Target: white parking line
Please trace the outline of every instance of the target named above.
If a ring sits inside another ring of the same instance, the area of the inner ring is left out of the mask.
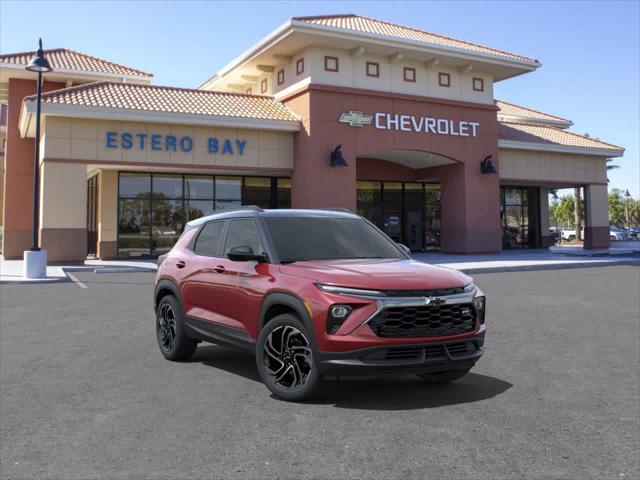
[[[79,280],[76,276],[69,272],[67,272],[68,277],[77,285],[81,288],[87,289],[88,287],[83,282],[79,281]]]

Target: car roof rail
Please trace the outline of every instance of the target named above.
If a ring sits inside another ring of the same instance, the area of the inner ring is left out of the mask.
[[[242,206],[232,207],[217,209],[206,215],[212,215],[229,212],[238,211],[250,211],[261,212],[265,211],[260,207],[255,205],[246,205]]]
[[[332,211],[341,212],[345,213],[349,213],[353,214],[354,213],[350,210],[346,208],[342,207],[327,207],[323,208],[318,208],[315,210]]]

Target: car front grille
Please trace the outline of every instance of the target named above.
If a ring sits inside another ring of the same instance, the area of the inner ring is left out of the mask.
[[[475,326],[475,316],[472,304],[447,304],[435,306],[389,307],[380,312],[367,323],[375,334],[381,337],[434,337],[458,334],[472,331]]]
[[[388,347],[384,355],[384,359],[388,361],[408,362],[411,361],[425,361],[443,359],[450,357],[454,359],[467,356],[476,352],[479,347],[472,341],[454,343],[414,346]]]

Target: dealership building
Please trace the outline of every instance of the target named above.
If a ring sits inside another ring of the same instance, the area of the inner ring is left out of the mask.
[[[570,132],[572,121],[494,98],[493,84],[536,70],[542,65],[535,59],[386,22],[354,15],[292,18],[194,89],[154,86],[152,74],[67,49],[44,50],[54,71],[45,75],[42,100],[40,165],[40,239],[51,261],[77,261],[92,255],[104,259],[154,256],[166,252],[180,234],[186,222],[220,208],[248,204],[268,208],[345,208],[358,212],[414,251],[433,249],[456,253],[497,252],[504,248],[544,247],[550,245],[548,202],[550,189],[580,187],[584,197],[585,248],[609,246],[606,159],[623,155],[621,147]],[[3,105],[2,251],[5,258],[19,258],[32,246],[33,160],[36,114],[36,75],[24,69],[35,52],[0,54],[0,101]]]

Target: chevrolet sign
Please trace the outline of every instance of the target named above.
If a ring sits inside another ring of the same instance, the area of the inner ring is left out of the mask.
[[[351,111],[347,112],[343,112],[339,118],[339,122],[343,123],[347,123],[353,127],[361,127],[365,125],[370,125],[372,122],[373,116],[364,113],[359,111]]]
[[[348,124],[353,127],[360,127],[373,124],[376,129],[409,132],[466,137],[477,137],[480,124],[474,121],[464,121],[426,117],[418,117],[410,115],[401,115],[382,112],[378,112],[373,115],[358,111],[341,112],[339,122]]]

